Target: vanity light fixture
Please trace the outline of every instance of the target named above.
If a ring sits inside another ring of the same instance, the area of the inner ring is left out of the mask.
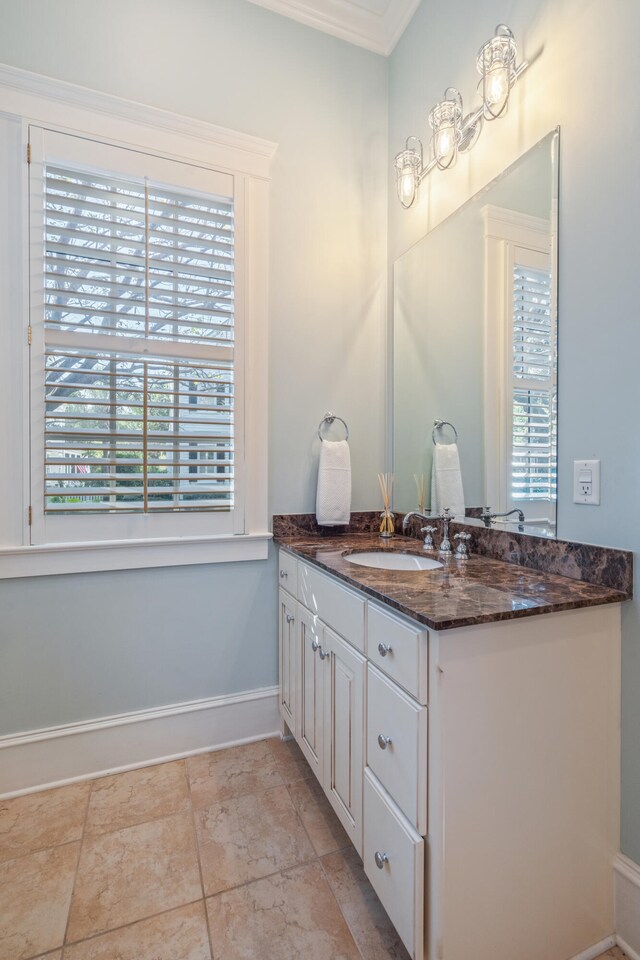
[[[477,87],[483,101],[485,119],[490,120],[497,119],[507,112],[510,90],[516,79],[516,44],[511,30],[505,24],[500,24],[496,29],[494,37],[482,46],[477,57],[477,68],[482,77]]]
[[[418,186],[423,175],[423,153],[421,141],[416,137],[410,137],[406,139],[405,149],[396,156],[394,162],[396,173],[398,197],[401,203],[405,208],[409,208],[414,201]],[[411,145],[412,141],[415,145]]]
[[[457,157],[458,147],[461,137],[462,109],[462,98],[458,90],[450,86],[445,92],[444,99],[435,105],[429,113],[429,124],[432,130],[432,150],[437,166],[444,170],[454,165]]]
[[[435,105],[429,113],[428,121],[432,131],[430,151],[431,157],[425,164],[422,141],[416,136],[408,137],[404,149],[394,159],[399,201],[407,209],[413,204],[420,184],[435,166],[444,171],[455,164],[458,153],[468,151],[478,139],[484,119],[491,120],[506,115],[511,87],[529,64],[524,60],[516,67],[517,48],[512,32],[508,26],[499,23],[492,38],[481,47],[477,57],[477,68],[482,76],[477,88],[483,103],[472,113],[464,115],[462,96],[456,88],[450,87],[445,90],[444,99]]]

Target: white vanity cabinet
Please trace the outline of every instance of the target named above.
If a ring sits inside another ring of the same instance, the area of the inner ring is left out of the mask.
[[[280,711],[363,860],[365,871],[413,960],[569,960],[580,956],[612,934],[612,864],[619,847],[620,604],[602,605],[432,632],[282,549],[280,556]]]
[[[287,586],[296,582],[300,599],[296,602],[285,587],[280,589],[280,711],[283,720],[296,739],[357,851],[362,855],[362,813],[365,673],[364,638],[365,600],[301,562],[295,572],[291,569],[291,555],[280,551],[280,573]]]

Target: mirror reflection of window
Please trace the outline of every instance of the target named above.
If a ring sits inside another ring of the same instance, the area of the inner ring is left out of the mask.
[[[549,506],[557,500],[557,395],[556,326],[552,311],[551,283],[552,279],[550,263],[533,265],[531,261],[550,260],[543,254],[520,256],[514,264],[513,277],[511,340],[512,352],[511,405],[512,413],[511,436],[511,454],[504,465],[509,472],[510,501],[506,508],[520,506],[530,518],[551,522]]]

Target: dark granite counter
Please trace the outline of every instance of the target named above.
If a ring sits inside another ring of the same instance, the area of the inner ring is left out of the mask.
[[[389,571],[355,565],[343,559],[348,553],[371,550],[410,553],[442,560],[436,551],[425,553],[421,542],[412,537],[396,536],[389,542],[370,532],[348,532],[328,535],[291,527],[285,531],[281,528],[273,532],[278,543],[298,556],[401,613],[435,630],[442,630],[624,601],[629,598],[630,592],[483,556],[473,555],[466,561],[458,561],[453,557],[445,559],[443,568],[426,571]]]

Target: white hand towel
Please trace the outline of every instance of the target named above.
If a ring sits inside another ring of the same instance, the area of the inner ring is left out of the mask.
[[[349,446],[347,440],[337,441],[322,440],[320,452],[317,491],[316,518],[319,526],[347,525],[350,521],[351,493],[351,470]]]
[[[458,448],[456,443],[444,444],[436,443],[434,447],[432,469],[431,496],[431,513],[437,515],[442,513],[448,507],[455,517],[465,517],[465,506]]]

